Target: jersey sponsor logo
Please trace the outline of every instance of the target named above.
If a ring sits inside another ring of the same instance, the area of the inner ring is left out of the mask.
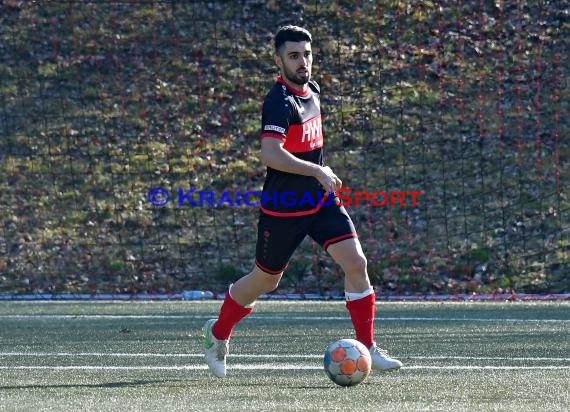
[[[319,148],[323,146],[323,136],[321,120],[321,116],[320,115],[308,120],[302,124],[298,124],[290,125],[287,134],[284,146],[285,149],[291,153],[306,152]]]
[[[286,132],[285,128],[275,125],[265,125],[264,128],[265,131],[274,131],[283,134]]]
[[[309,120],[301,125],[303,126],[301,143],[304,143],[306,141],[311,143],[309,144],[314,144],[320,140],[322,143],[322,129],[321,118],[322,117],[318,116]]]

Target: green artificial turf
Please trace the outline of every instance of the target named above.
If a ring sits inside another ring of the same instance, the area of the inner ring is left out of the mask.
[[[391,373],[372,373],[366,381],[356,387],[342,388],[329,381],[322,369],[322,354],[328,343],[343,337],[352,337],[351,324],[342,302],[302,302],[260,301],[254,313],[237,327],[231,342],[228,375],[225,379],[213,378],[203,363],[200,334],[203,322],[216,314],[220,301],[195,302],[0,302],[0,411],[68,410],[73,411],[180,411],[184,410],[327,411],[475,410],[508,411],[567,410],[570,404],[570,303],[382,303],[377,305],[376,333],[378,342],[405,363],[403,370]]]

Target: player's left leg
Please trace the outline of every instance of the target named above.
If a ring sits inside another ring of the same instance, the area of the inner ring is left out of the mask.
[[[370,283],[367,271],[367,260],[357,237],[355,228],[349,216],[344,207],[334,204],[322,208],[316,217],[313,227],[309,234],[314,239],[324,248],[341,267],[345,274],[344,284],[345,288],[346,304],[355,330],[356,338],[370,349],[374,369],[386,370],[399,369],[402,365],[400,361],[390,358],[387,353],[376,346],[374,335],[375,301],[375,293]]]
[[[327,252],[331,255],[335,262],[340,265],[345,274],[344,282],[345,290],[346,306],[350,314],[356,333],[356,339],[360,341],[368,348],[374,344],[375,295],[367,274],[367,262],[363,252],[358,238],[350,238],[331,245],[327,248]]]
[[[328,252],[341,267],[345,273],[345,289],[346,305],[352,320],[356,335],[356,339],[362,342],[370,351],[373,369],[380,370],[398,370],[403,364],[398,360],[390,357],[387,352],[376,345],[374,337],[375,302],[375,293],[370,284],[367,272],[367,262],[358,238],[350,238],[329,246]]]

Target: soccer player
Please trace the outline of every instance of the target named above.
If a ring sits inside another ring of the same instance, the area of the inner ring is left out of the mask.
[[[253,311],[255,301],[260,295],[276,289],[292,254],[307,235],[321,245],[343,269],[346,305],[355,330],[356,338],[370,350],[374,370],[397,370],[403,365],[376,345],[374,337],[375,295],[367,274],[367,262],[353,224],[345,209],[337,200],[335,192],[343,186],[341,180],[323,161],[323,137],[320,106],[320,89],[316,82],[310,80],[313,59],[311,43],[313,37],[306,29],[296,26],[286,26],[279,29],[274,38],[274,60],[281,73],[265,98],[262,111],[261,160],[268,168],[262,194],[256,248],[256,258],[253,270],[230,286],[217,318],[208,320],[204,327],[204,344],[206,361],[213,374],[218,377],[225,377],[229,340],[236,324]]]

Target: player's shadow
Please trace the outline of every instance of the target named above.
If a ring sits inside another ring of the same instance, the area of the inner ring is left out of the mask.
[[[289,388],[298,389],[321,389],[334,388],[334,385],[326,384],[322,384],[324,385],[288,385]],[[243,383],[239,382],[241,383],[234,383],[233,386],[244,386],[248,387],[255,386],[267,386],[267,384],[265,383],[253,383],[251,382]]]
[[[187,380],[167,380],[169,381],[161,380],[132,380],[134,381],[109,382],[86,384],[48,384],[22,385],[4,386],[0,386],[0,390],[34,389],[41,389],[52,388],[56,389],[67,388],[113,388],[136,387],[157,384],[163,384],[167,382],[187,382]]]

